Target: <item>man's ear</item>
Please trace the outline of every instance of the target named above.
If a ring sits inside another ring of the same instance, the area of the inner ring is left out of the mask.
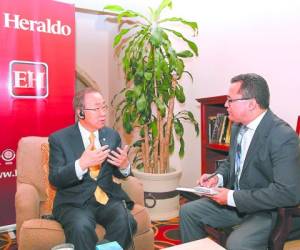
[[[85,120],[85,113],[83,109],[77,109],[76,111],[78,118],[83,120],[84,118]]]
[[[257,102],[256,102],[255,98],[254,98],[250,100],[248,105],[250,110],[250,111],[254,111],[258,106]]]

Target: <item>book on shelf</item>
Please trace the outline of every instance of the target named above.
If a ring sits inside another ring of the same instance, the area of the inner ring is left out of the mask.
[[[222,123],[221,132],[219,137],[219,141],[217,141],[221,144],[224,144],[225,143],[226,131],[226,127],[228,123],[228,116],[226,115],[225,114],[222,118]]]
[[[229,119],[227,114],[223,113],[218,113],[214,116],[209,116],[208,119],[208,139],[209,143],[224,144],[229,144],[230,138],[231,126],[231,122]]]
[[[230,144],[231,129],[232,125],[232,121],[228,119],[228,124],[226,132],[225,140],[225,144]]]
[[[221,120],[222,114],[220,113],[219,112],[216,116],[216,120],[215,120],[212,132],[211,139],[211,143],[218,143],[218,137],[220,132],[221,126]]]
[[[212,116],[208,117],[208,139],[210,144],[212,141],[212,135],[214,127],[215,122],[216,120],[216,116]]]

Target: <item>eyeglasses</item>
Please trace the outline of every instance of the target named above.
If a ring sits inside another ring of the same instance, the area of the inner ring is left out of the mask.
[[[249,98],[239,98],[235,99],[227,98],[226,102],[227,102],[229,106],[234,102],[238,101],[249,100],[255,98],[253,97]]]
[[[105,106],[93,108],[84,108],[84,110],[92,111],[97,112],[101,112],[99,111],[106,113],[108,111],[108,107],[106,104]]]

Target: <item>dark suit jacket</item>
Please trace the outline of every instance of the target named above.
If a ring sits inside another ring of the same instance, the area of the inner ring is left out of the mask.
[[[120,185],[112,181],[112,176],[119,178],[125,178],[120,172],[118,168],[105,161],[103,164],[96,181],[95,181],[90,177],[88,172],[84,175],[82,180],[79,180],[76,175],[75,166],[75,161],[79,159],[85,149],[79,129],[78,124],[65,128],[54,133],[49,136],[50,151],[49,168],[49,182],[56,187],[57,191],[54,203],[54,209],[64,204],[68,204],[79,207],[85,204],[94,194],[97,184],[107,193],[109,197],[113,197],[120,200],[125,200],[129,208],[131,209],[133,205],[126,193],[122,190]],[[111,150],[115,150],[120,145],[121,141],[119,134],[115,130],[105,127],[99,130],[99,138],[101,145],[108,145]]]
[[[239,183],[241,190],[235,191],[233,195],[238,211],[244,213],[251,213],[266,210],[272,210],[279,207],[294,206],[300,202],[300,161],[299,138],[291,127],[286,123],[268,110],[256,130],[248,150],[241,175]],[[224,177],[224,186],[232,190],[234,185],[235,157],[235,152],[237,137],[240,125],[235,124],[232,129],[229,155],[227,164],[224,164],[216,171]]]

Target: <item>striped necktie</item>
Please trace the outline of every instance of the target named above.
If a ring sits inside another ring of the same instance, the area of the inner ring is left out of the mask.
[[[235,177],[234,188],[235,190],[239,190],[240,189],[239,184],[239,177],[241,169],[241,155],[242,147],[241,149],[242,138],[243,140],[244,135],[248,129],[246,126],[241,126],[240,130],[237,137],[236,151],[235,160]]]
[[[96,189],[94,193],[94,194],[96,201],[103,205],[104,205],[107,203],[109,199],[106,193],[97,185]],[[100,165],[97,165],[89,167],[89,173],[91,178],[95,180],[97,180],[97,177],[100,171]],[[95,136],[92,132],[89,137],[90,142],[92,145],[92,150],[95,150]]]

